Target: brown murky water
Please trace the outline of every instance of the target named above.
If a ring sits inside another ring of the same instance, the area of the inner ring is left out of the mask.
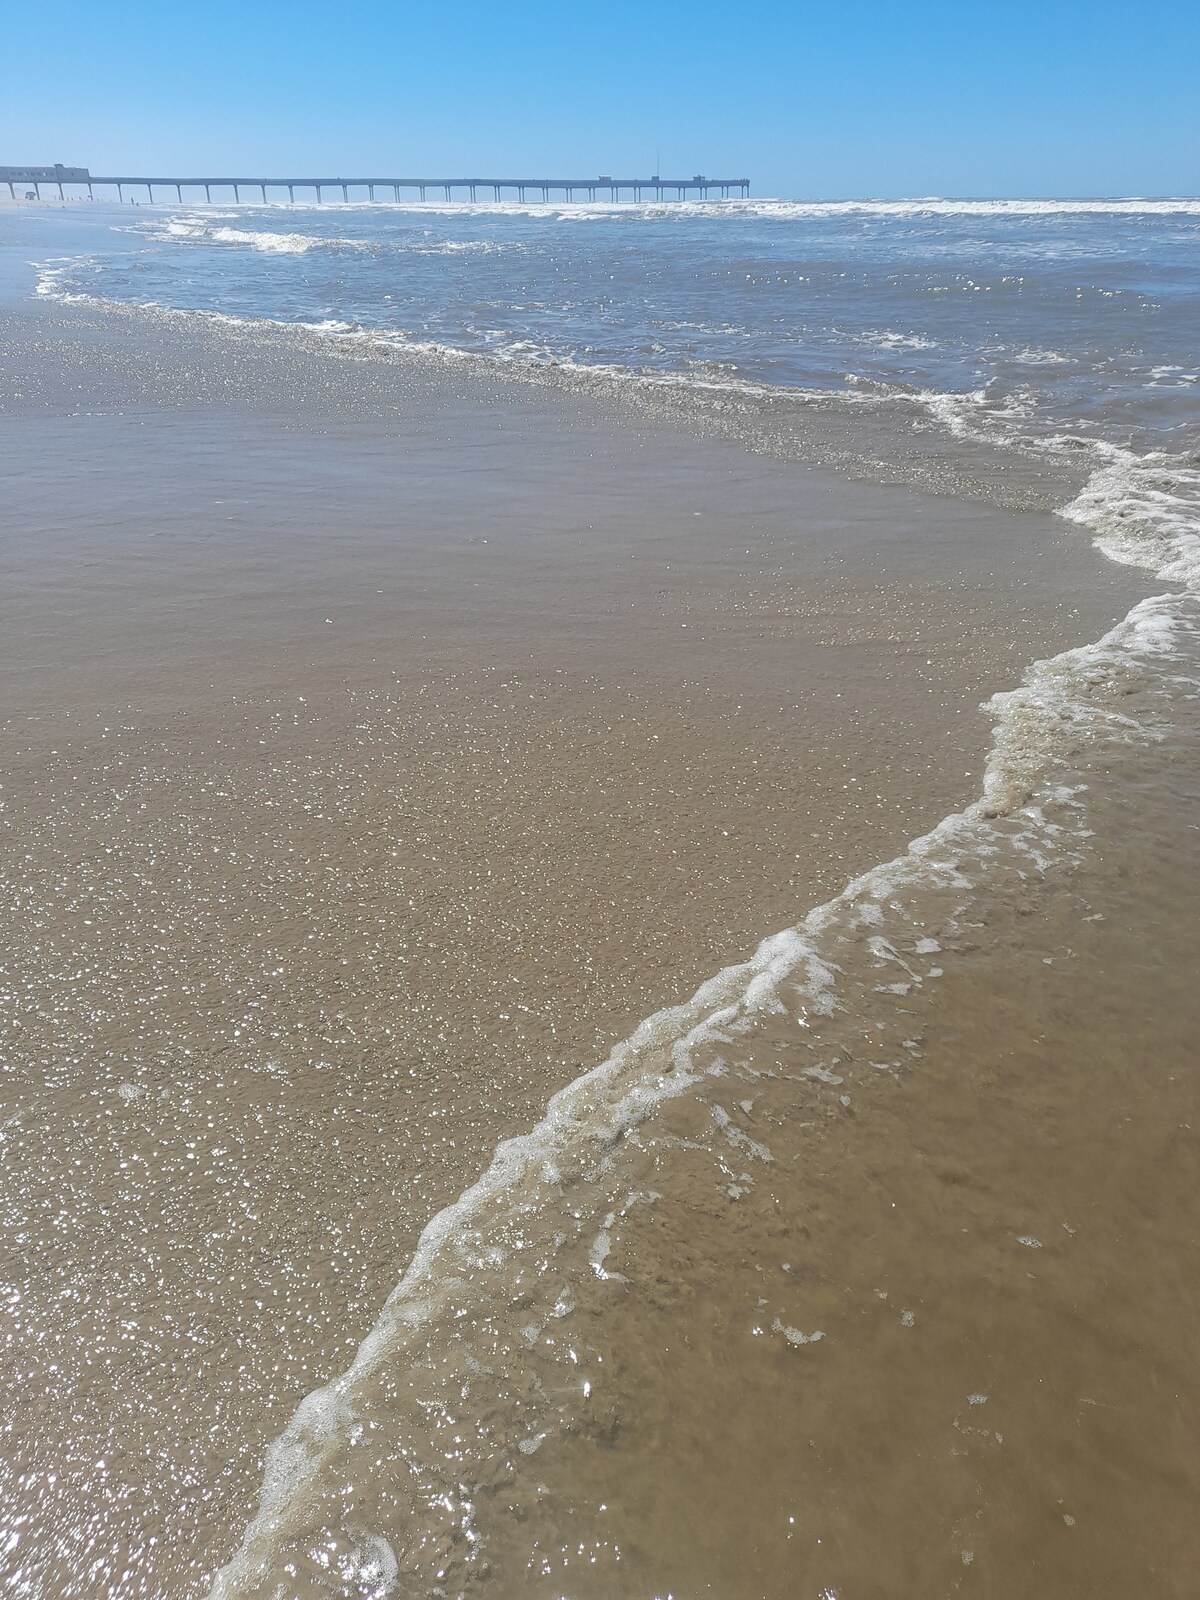
[[[496,1143],[535,1126],[547,1101],[634,1029],[977,794],[992,728],[977,704],[1039,657],[1099,636],[1146,590],[1141,577],[1099,563],[1077,531],[1044,516],[848,483],[583,401],[336,359],[291,343],[67,316],[9,326],[4,452],[4,1241],[4,1562],[16,1594],[200,1594],[255,1517],[265,1452],[306,1393],[347,1369],[430,1220],[486,1171]],[[832,1017],[787,989],[693,1092],[606,1122],[540,1156],[513,1221],[511,1184],[494,1202],[503,1242],[454,1240],[456,1288],[408,1322],[325,1430],[229,1580],[235,1592],[650,1594],[881,1594],[970,1586],[1007,1592],[1185,1594],[1187,1504],[1196,1473],[1185,1351],[1194,1206],[1186,1177],[1195,883],[1192,748],[1180,733],[1160,746],[1105,744],[1104,800],[1060,804],[1071,848],[1046,833],[998,863],[979,841],[966,905],[903,912],[947,950],[932,988],[855,945]],[[331,1489],[364,1438],[378,1447],[371,1470]]]

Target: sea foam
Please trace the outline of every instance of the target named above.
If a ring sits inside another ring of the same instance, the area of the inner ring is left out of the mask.
[[[981,199],[930,196],[897,199],[801,200],[765,197],[750,199],[629,199],[608,201],[434,200],[323,201],[319,208],[312,202],[262,207],[256,202],[246,202],[243,210],[383,210],[423,215],[510,215],[585,221],[615,217],[625,220],[672,218],[683,222],[691,218],[740,216],[779,220],[868,217],[908,219],[921,217],[1044,218],[1075,216],[1176,217],[1200,216],[1200,198],[1190,196],[1091,198]]]

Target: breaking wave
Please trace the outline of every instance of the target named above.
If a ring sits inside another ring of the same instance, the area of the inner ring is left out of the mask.
[[[293,204],[245,202],[235,212],[370,210],[433,215],[499,215],[548,217],[582,221],[610,217],[629,219],[728,217],[786,220],[850,217],[907,218],[936,217],[1018,218],[1051,218],[1059,216],[1134,217],[1200,216],[1200,198],[1191,196],[1153,197],[1000,199],[936,197],[810,201],[763,197],[750,199],[570,201],[472,200],[347,200],[300,201]]]
[[[437,240],[397,242],[293,232],[287,233],[214,224],[212,217],[183,216],[140,223],[127,230],[149,240],[170,243],[189,242],[206,245],[224,245],[271,254],[304,255],[314,251],[392,252],[423,255],[498,254],[506,247],[492,241],[480,240],[465,241]]]

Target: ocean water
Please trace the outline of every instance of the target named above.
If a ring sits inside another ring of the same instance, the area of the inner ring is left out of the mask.
[[[307,325],[347,337],[384,338],[406,346],[437,346],[505,362],[555,364],[716,389],[815,391],[853,401],[926,404],[951,427],[986,426],[1001,435],[1066,433],[1141,448],[1188,448],[1200,384],[1200,202],[793,205],[762,202],[645,206],[345,206],[155,211],[114,227],[107,249],[44,267],[42,291]]]
[[[884,862],[659,1013],[571,1083],[434,1217],[349,1365],[302,1401],[266,1453],[260,1501],[213,1583],[214,1596],[805,1595],[1038,1592],[1184,1595],[1195,1552],[1187,1528],[1198,1459],[1165,1395],[1188,1385],[1186,1337],[1174,1320],[1193,1219],[1178,1149],[1194,1109],[1196,711],[1200,669],[1200,202],[563,207],[126,208],[88,252],[39,262],[43,297],[302,329],[340,350],[427,354],[683,409],[766,452],[810,449],[814,416],[849,451],[871,429],[874,473],[902,479],[912,450],[934,459],[940,489],[1055,509],[1065,527],[1144,581],[1145,597],[1103,638],[1025,668],[1022,686],[989,702],[995,733],[981,794]],[[1155,1254],[1171,1265],[1160,1280],[1137,1276]]]

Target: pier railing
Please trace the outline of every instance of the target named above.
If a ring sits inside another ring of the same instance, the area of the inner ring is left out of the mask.
[[[0,183],[7,183],[13,199],[19,186],[40,200],[42,184],[56,186],[60,198],[65,198],[67,188],[86,189],[90,199],[97,189],[114,189],[122,202],[126,191],[145,189],[152,204],[157,190],[174,191],[176,200],[182,204],[185,191],[204,191],[205,200],[211,203],[213,191],[231,193],[240,204],[243,191],[258,192],[265,205],[269,192],[286,193],[293,204],[297,192],[314,194],[319,205],[327,192],[340,193],[342,201],[349,202],[351,189],[375,202],[379,191],[390,192],[397,203],[403,194],[416,195],[423,201],[432,193],[439,198],[477,201],[481,195],[497,202],[507,196],[526,202],[530,194],[548,204],[553,196],[569,202],[580,196],[590,201],[632,199],[747,198],[751,187],[748,178],[715,178],[700,174],[687,178],[598,176],[594,178],[394,177],[161,177],[92,175],[87,168],[68,168],[60,165],[45,167],[0,167]]]

